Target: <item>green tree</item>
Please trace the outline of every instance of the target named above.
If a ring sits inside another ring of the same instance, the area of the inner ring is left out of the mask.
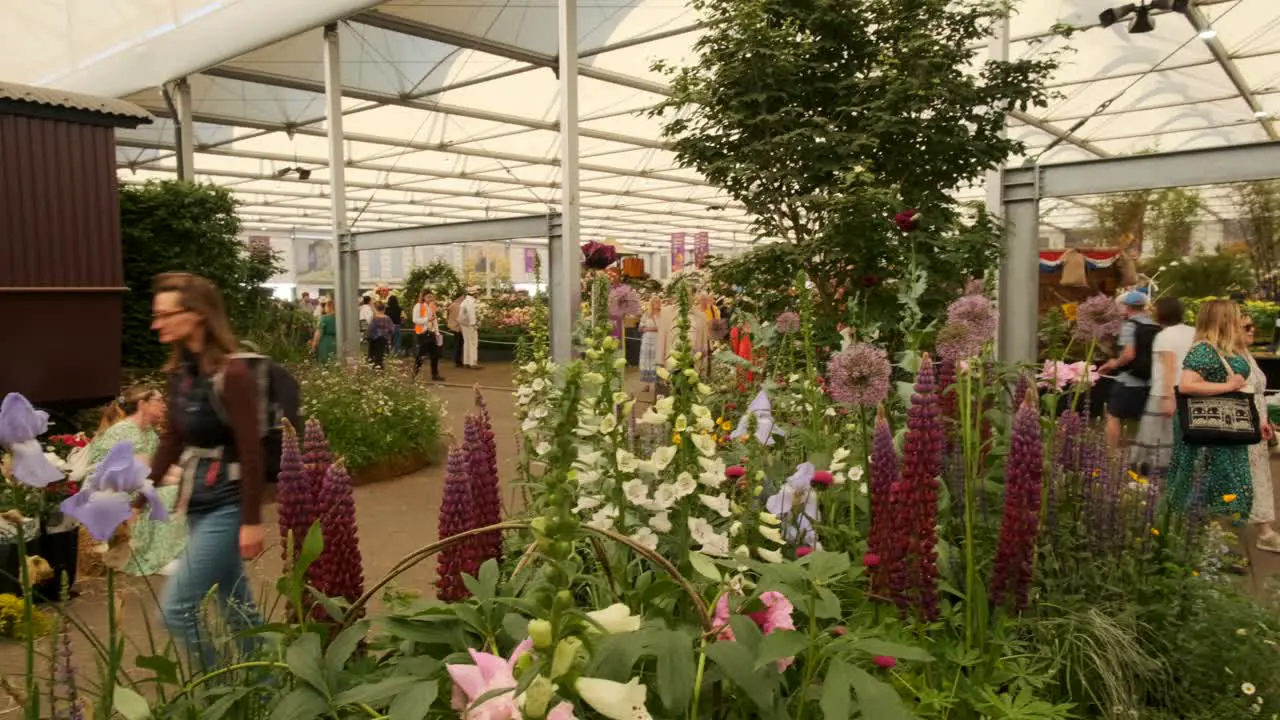
[[[815,282],[824,314],[839,314],[842,301],[913,265],[930,273],[931,284],[958,284],[966,274],[980,274],[998,253],[999,235],[988,217],[963,211],[949,194],[1022,149],[1022,144],[1004,135],[1007,111],[1045,104],[1044,81],[1057,63],[1051,58],[983,63],[974,47],[987,41],[993,22],[1008,9],[1005,3],[937,0],[691,0],[707,27],[695,47],[696,63],[679,69],[657,66],[671,77],[671,96],[654,110],[677,157],[743,205],[753,216],[756,236],[790,243],[793,253],[765,247],[732,262],[736,264],[792,262]],[[892,218],[906,208],[921,208],[920,230],[903,234]],[[882,287],[881,294],[892,297],[897,291]]]
[[[403,286],[402,303],[409,307],[415,303],[421,290],[429,288],[437,297],[437,301],[447,304],[462,293],[464,287],[457,270],[449,263],[442,259],[437,259],[426,265],[412,268],[406,277]]]
[[[1182,188],[1172,188],[1157,192],[1148,210],[1149,231],[1147,237],[1153,241],[1153,249],[1156,255],[1162,257],[1180,257],[1193,252],[1192,235],[1200,209],[1204,206],[1199,193],[1194,190]]]
[[[1244,183],[1237,187],[1234,198],[1252,265],[1256,284],[1262,286],[1275,283],[1275,276],[1280,267],[1280,182],[1274,181]]]
[[[232,324],[242,334],[257,323],[257,318],[272,307],[270,293],[261,285],[279,270],[277,258],[269,251],[251,251],[239,237],[241,227],[233,195],[225,188],[177,181],[152,181],[142,185],[122,185],[119,191],[125,280],[131,292],[124,300],[123,327],[123,364],[130,369],[152,369],[162,364],[168,353],[151,332],[151,284],[155,275],[166,272],[189,272],[202,275],[217,284],[222,291]]]

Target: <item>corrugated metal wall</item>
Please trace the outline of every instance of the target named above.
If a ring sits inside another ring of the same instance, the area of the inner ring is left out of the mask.
[[[113,130],[109,127],[22,116],[0,115],[0,320],[5,352],[0,354],[0,392],[21,391],[36,402],[90,401],[114,396],[119,390],[123,272]]]

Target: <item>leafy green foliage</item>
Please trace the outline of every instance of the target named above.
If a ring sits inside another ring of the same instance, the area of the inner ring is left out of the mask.
[[[1157,273],[1161,293],[1181,297],[1225,296],[1233,292],[1246,290],[1253,287],[1254,279],[1248,255],[1239,248],[1221,248],[1211,253],[1203,253],[1162,264],[1160,259],[1151,260],[1143,267],[1149,276]]]
[[[151,283],[155,275],[166,272],[192,272],[212,280],[222,290],[229,318],[242,336],[273,303],[269,292],[260,286],[278,271],[277,260],[271,253],[251,252],[239,238],[241,228],[233,195],[225,188],[174,181],[152,181],[142,185],[122,185],[119,192],[125,281],[131,292],[124,299],[123,362],[126,367],[144,369],[158,368],[167,356],[167,348],[160,346],[151,330]]]
[[[1257,284],[1268,281],[1274,284],[1277,271],[1280,267],[1280,182],[1267,181],[1243,184],[1237,187],[1234,200],[1241,219],[1241,224]]]
[[[321,422],[335,455],[344,457],[349,468],[355,472],[379,462],[405,458],[432,459],[438,454],[443,431],[443,407],[436,397],[392,373],[379,372],[362,366],[348,369],[324,365],[303,365],[295,370],[302,387],[302,415]]]
[[[427,265],[414,267],[404,279],[402,294],[402,305],[408,309],[416,302],[421,290],[426,289],[432,291],[435,295],[439,304],[446,305],[461,294],[465,287],[456,269],[444,259],[437,259]]]
[[[790,242],[794,251],[764,247],[731,262],[748,278],[758,261],[761,279],[786,280],[769,286],[750,282],[748,293],[764,295],[789,285],[794,272],[803,268],[817,285],[825,315],[832,315],[859,290],[901,273],[912,255],[925,260],[936,285],[953,285],[988,268],[998,254],[998,233],[988,219],[967,220],[949,193],[1021,150],[1022,144],[1003,135],[1006,111],[1045,104],[1044,80],[1055,65],[1053,58],[984,63],[978,73],[968,71],[1002,9],[1001,3],[957,3],[946,0],[855,0],[837,3],[808,0],[694,0],[707,29],[695,45],[698,63],[676,70],[660,65],[671,77],[672,96],[655,110],[678,158],[724,190],[754,215],[757,236]],[[894,215],[908,208],[922,209],[922,229],[906,235],[893,224]]]

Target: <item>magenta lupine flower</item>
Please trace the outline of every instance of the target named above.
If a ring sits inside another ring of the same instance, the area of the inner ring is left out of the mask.
[[[1033,395],[1027,395],[1014,417],[1006,474],[1004,510],[991,584],[991,600],[999,605],[1011,600],[1014,608],[1020,611],[1027,606],[1036,548],[1043,470],[1043,450],[1040,428],[1038,403]]]
[[[308,513],[311,503],[305,495],[307,478],[296,430],[286,420],[283,433],[281,461],[276,494],[277,514],[282,547],[282,558],[286,568],[292,565],[310,528]],[[292,534],[293,554],[289,555],[289,538]]]
[[[308,526],[320,517],[319,497],[334,459],[321,425],[317,420],[311,419],[306,421],[303,443],[303,462],[305,474],[305,489],[302,495],[309,501],[304,516],[309,519]]]
[[[923,620],[932,621],[938,617],[937,523],[939,478],[942,470],[943,431],[933,362],[926,353],[922,359],[908,413],[907,431],[904,443],[902,481],[907,507],[903,514],[907,522],[906,531],[910,533],[910,578],[913,599]]]
[[[796,332],[800,329],[800,318],[798,314],[792,311],[786,311],[777,316],[775,322],[778,332],[782,334],[788,334]]]
[[[993,338],[997,329],[998,321],[998,315],[992,301],[981,295],[964,295],[951,303],[948,308],[948,324],[961,324],[969,326],[973,331],[979,344],[987,342]]]
[[[1089,341],[1102,341],[1118,336],[1123,326],[1124,320],[1123,312],[1111,298],[1099,294],[1078,305],[1075,334],[1077,338]]]
[[[54,669],[50,711],[53,720],[84,720],[84,704],[78,693],[75,670],[73,669],[71,640],[68,622],[64,619],[59,622],[59,628],[53,649],[54,657],[53,661]]]
[[[873,594],[881,598],[890,598],[889,569],[896,564],[905,564],[906,543],[899,545],[895,543],[896,526],[891,499],[893,488],[900,483],[900,468],[892,431],[882,408],[877,414],[871,459],[869,493],[871,525],[868,540],[868,552],[864,558],[875,558],[874,563],[865,563],[870,571]]]
[[[473,514],[476,524],[467,530],[496,524],[502,521],[501,501],[496,456],[493,449],[493,434],[487,430],[482,416],[470,415],[464,421],[464,447],[471,484],[472,501],[475,506]],[[501,532],[495,531],[475,539],[480,548],[481,563],[488,559],[497,559],[501,556],[502,546]]]
[[[339,461],[331,466],[321,496],[323,510],[321,520],[324,548],[317,564],[320,568],[315,579],[315,586],[328,597],[345,599],[350,604],[364,593],[363,559],[361,554],[351,479],[343,462]]]
[[[449,451],[442,503],[438,524],[438,534],[441,540],[475,527],[471,480],[465,450],[456,444]],[[455,602],[466,598],[469,594],[462,580],[463,574],[477,574],[479,566],[477,549],[474,543],[463,542],[446,547],[437,557],[437,599],[447,602]]]
[[[935,339],[935,344],[937,352],[940,357],[953,363],[958,363],[978,355],[981,351],[983,342],[973,327],[964,323],[956,323],[948,322],[938,332]]]
[[[938,363],[937,371],[940,396],[940,404],[943,416],[946,420],[953,421],[958,418],[958,398],[954,387],[956,380],[956,365],[954,360],[944,357]]]
[[[886,352],[882,349],[866,343],[855,343],[845,350],[832,356],[828,363],[828,386],[831,397],[840,403],[865,407],[875,407],[886,399],[890,390],[891,366]]]

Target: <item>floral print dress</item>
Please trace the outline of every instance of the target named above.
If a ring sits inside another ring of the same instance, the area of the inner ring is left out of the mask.
[[[1226,517],[1239,525],[1248,520],[1253,500],[1253,485],[1248,446],[1211,446],[1191,445],[1183,442],[1181,423],[1174,422],[1174,449],[1170,466],[1168,484],[1169,499],[1175,509],[1186,509],[1195,501],[1197,478],[1199,478],[1199,496],[1209,514]],[[1183,368],[1197,373],[1207,382],[1226,383],[1227,375],[1222,356],[1211,344],[1200,342],[1192,347],[1184,360]],[[1234,372],[1246,378],[1252,373],[1249,360],[1239,354],[1225,358]]]
[[[171,514],[171,519],[163,521],[151,520],[148,513],[140,514],[133,522],[131,530],[132,556],[123,569],[127,573],[140,576],[154,575],[171,563],[186,546],[186,524],[179,518],[172,517],[179,496],[179,486],[171,485],[158,488],[157,493]],[[159,444],[158,434],[152,429],[142,430],[133,421],[125,419],[113,425],[95,437],[88,447],[90,468],[95,469],[115,444],[125,440],[134,444],[135,454],[153,456]]]

